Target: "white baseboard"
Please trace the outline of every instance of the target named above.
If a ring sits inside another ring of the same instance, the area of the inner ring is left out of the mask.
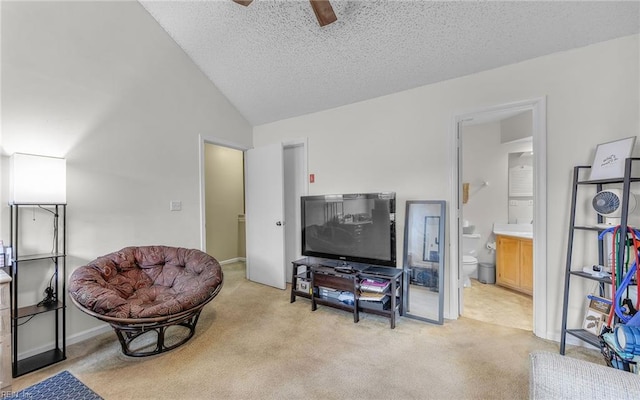
[[[105,323],[106,324],[90,329],[81,332],[67,337],[67,345],[75,344],[89,339],[107,332],[114,332],[111,326]]]
[[[67,346],[78,343],[91,338],[102,334],[108,332],[112,331],[111,326],[106,323],[100,326],[86,330],[81,332],[67,337],[66,344]],[[33,348],[26,351],[18,354],[18,359],[24,359],[50,350],[55,347],[55,343],[52,341],[36,348]]]
[[[242,257],[235,257],[237,258],[228,259],[230,260],[219,261],[219,263],[221,266],[223,265],[240,262],[246,262],[246,258]]]

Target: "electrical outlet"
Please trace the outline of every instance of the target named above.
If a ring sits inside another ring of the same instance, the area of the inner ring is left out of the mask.
[[[182,205],[181,201],[171,201],[170,204],[170,211],[181,211],[182,207]]]

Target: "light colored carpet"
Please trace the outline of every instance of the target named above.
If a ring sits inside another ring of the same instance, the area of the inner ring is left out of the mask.
[[[400,317],[396,329],[390,330],[388,319],[363,313],[359,323],[355,324],[350,313],[321,306],[313,313],[308,299],[299,299],[290,305],[288,292],[247,281],[244,277],[244,265],[225,265],[225,283],[220,295],[203,309],[195,337],[184,346],[162,355],[139,359],[122,356],[115,334],[109,333],[68,348],[68,360],[14,380],[13,390],[19,390],[66,369],[105,399],[502,399],[515,399],[528,397],[528,354],[534,350],[558,351],[558,343],[537,339],[528,331],[463,318],[438,326]],[[597,351],[569,346],[566,355],[605,364]]]

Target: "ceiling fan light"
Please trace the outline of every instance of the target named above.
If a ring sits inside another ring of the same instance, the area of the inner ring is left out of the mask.
[[[331,5],[329,0],[310,0],[313,9],[319,24],[321,27],[327,25],[336,21],[337,17]]]
[[[245,7],[250,5],[251,4],[253,0],[232,0],[236,3],[245,6]]]

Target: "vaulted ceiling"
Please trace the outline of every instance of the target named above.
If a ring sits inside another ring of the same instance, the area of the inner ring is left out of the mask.
[[[640,29],[640,3],[633,1],[614,2],[566,1],[411,1],[407,0],[363,1],[331,0],[338,21],[320,28],[308,1],[256,0],[246,8],[230,0],[169,1],[140,0],[141,4],[248,120],[253,126],[336,107],[545,55],[637,33]]]

